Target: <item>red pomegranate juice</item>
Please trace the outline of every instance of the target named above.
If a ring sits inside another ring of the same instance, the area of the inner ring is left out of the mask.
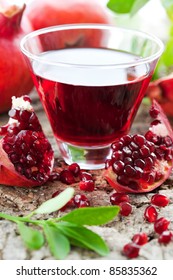
[[[128,132],[135,116],[151,77],[150,69],[147,64],[129,68],[124,67],[120,69],[113,66],[121,63],[136,62],[139,58],[131,54],[122,52],[104,49],[86,49],[88,48],[75,49],[71,48],[62,50],[45,52],[39,57],[51,62],[49,66],[45,66],[41,63],[35,62],[33,66],[34,70],[33,75],[38,92],[51,124],[54,133],[58,140],[78,146],[90,147],[99,146],[106,146],[113,142],[116,138],[121,136]],[[60,62],[57,68],[54,64],[54,62]]]

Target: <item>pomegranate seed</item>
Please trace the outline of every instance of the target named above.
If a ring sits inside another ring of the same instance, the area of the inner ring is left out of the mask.
[[[68,166],[68,170],[76,177],[79,175],[80,171],[80,166],[76,163],[72,163],[72,164]]]
[[[83,181],[93,180],[93,179],[91,174],[87,172],[81,171],[79,175],[80,180]]]
[[[131,258],[135,258],[139,256],[140,245],[139,247],[136,243],[130,242],[132,243],[127,243],[123,248],[123,254],[127,257],[131,259]]]
[[[139,234],[135,234],[132,239],[132,241],[138,245],[141,245],[139,246],[146,244],[148,241],[148,237],[146,233],[137,233]]]
[[[78,194],[74,196],[73,201],[76,207],[77,206],[79,208],[87,207],[90,206],[90,203],[88,199],[85,195]]]
[[[60,176],[60,180],[61,182],[69,185],[75,183],[75,180],[73,174],[68,170],[63,170],[62,172],[61,170]]]
[[[127,194],[119,193],[113,193],[110,197],[110,203],[113,205],[118,205],[123,202],[129,202],[129,196]]]
[[[163,231],[160,235],[158,239],[159,244],[160,243],[167,244],[171,241],[172,241],[173,233],[170,231]]]
[[[64,211],[69,207],[75,206],[74,205],[73,198],[67,202],[67,203],[59,210]],[[60,191],[56,191],[56,192],[52,194],[52,198],[53,198],[59,195],[60,193]]]
[[[112,165],[113,171],[116,172],[117,175],[119,175],[123,174],[124,167],[124,163],[123,162],[119,160],[120,161],[115,161]]]
[[[127,186],[129,184],[129,180],[127,176],[123,175],[119,175],[117,178],[117,182],[122,185]]]
[[[144,214],[144,218],[150,223],[152,223],[156,221],[158,214],[156,208],[153,206],[150,206],[146,207]]]
[[[150,154],[150,149],[146,146],[144,145],[140,150],[141,155],[144,157],[148,157]]]
[[[141,159],[137,159],[134,161],[134,165],[141,168],[144,168],[145,164],[145,161]]]
[[[131,142],[132,136],[130,135],[126,135],[122,137],[122,142],[126,145],[127,145]]]
[[[162,217],[158,219],[157,219],[154,224],[154,229],[156,233],[160,234],[167,230],[170,223],[171,222],[166,219],[167,218]]]
[[[117,151],[113,151],[112,155],[112,159],[118,160],[122,160],[123,159],[123,155],[122,151],[118,151],[120,150]]]
[[[134,135],[133,139],[135,143],[139,146],[143,146],[145,143],[145,137],[142,135],[136,134],[138,135]]]
[[[85,181],[80,181],[79,186],[80,190],[91,192],[94,191],[95,185],[93,180],[89,180]]]
[[[120,209],[120,215],[123,216],[127,216],[131,214],[132,212],[132,205],[128,202],[124,201],[126,202],[123,202],[119,203]]]
[[[112,160],[111,159],[107,159],[105,162],[105,169],[108,169],[111,165],[112,167]]]
[[[159,207],[164,207],[168,205],[169,203],[169,199],[164,195],[160,194],[156,194],[154,195],[153,195],[151,199],[151,203]]]
[[[52,172],[49,177],[49,181],[53,182],[56,181],[60,180],[60,174],[57,172]]]
[[[128,175],[130,177],[134,177],[136,174],[136,172],[134,168],[130,165],[126,165],[124,169],[124,173]]]
[[[119,141],[118,142],[114,142],[111,144],[111,148],[116,151],[121,150],[122,146],[123,148],[123,143]]]
[[[159,114],[159,110],[156,108],[152,106],[150,110],[150,116],[153,118],[157,118],[157,117]]]
[[[31,103],[31,98],[29,96],[25,95],[24,94],[23,99],[25,101],[29,101],[27,102]]]

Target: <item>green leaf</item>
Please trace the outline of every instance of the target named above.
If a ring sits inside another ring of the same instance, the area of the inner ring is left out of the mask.
[[[18,229],[22,239],[24,242],[27,248],[28,248],[32,250],[37,250],[41,248],[43,246],[44,242],[44,238],[43,234],[39,231],[31,228],[32,227],[27,226],[23,223],[22,222],[18,222]]]
[[[125,0],[127,1],[121,0],[109,0],[108,4],[107,2],[107,7],[111,10],[116,13],[122,14],[126,13],[130,13],[131,15],[132,16],[140,10],[146,3],[150,1],[151,0]]]
[[[117,206],[105,206],[107,207],[102,206],[100,207],[89,207],[76,209],[67,214],[60,218],[60,220],[66,221],[80,225],[101,225],[106,223],[113,219],[118,213],[120,208]]]
[[[56,224],[56,226],[62,233],[68,237],[71,243],[71,244],[94,251],[98,254],[102,256],[106,256],[109,252],[109,249],[104,240],[99,235],[88,229],[82,226],[66,222],[63,222]]]
[[[50,251],[55,258],[58,259],[63,259],[67,256],[70,251],[70,244],[67,238],[60,231],[57,227],[51,225],[45,224],[43,228],[49,247]]]
[[[130,13],[131,10],[136,0],[109,0],[108,4],[107,2],[107,7],[114,12],[119,13]]]
[[[35,210],[34,211],[35,214],[49,214],[56,211],[60,209],[65,205],[66,205],[69,200],[73,197],[74,193],[74,189],[70,187],[68,188],[67,188],[57,196],[53,198],[48,200],[42,204]]]
[[[0,213],[0,218],[1,218],[12,221],[12,222],[16,222],[16,223],[21,220],[21,217],[14,216],[3,213]]]
[[[130,14],[132,16],[136,14],[142,7],[150,1],[151,0],[136,0],[133,5],[131,9]]]

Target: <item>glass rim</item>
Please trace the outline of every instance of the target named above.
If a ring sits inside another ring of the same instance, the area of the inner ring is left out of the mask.
[[[130,28],[118,27],[115,26],[110,24],[92,24],[88,23],[86,24],[68,24],[52,26],[36,30],[29,33],[22,38],[20,44],[20,48],[23,54],[27,57],[33,60],[37,61],[50,65],[65,67],[71,67],[88,68],[92,67],[93,68],[122,68],[131,67],[139,65],[146,63],[148,63],[157,59],[160,57],[164,50],[164,44],[159,38],[152,34],[142,31]],[[82,64],[62,62],[56,62],[50,61],[46,59],[40,58],[40,56],[32,53],[26,49],[25,44],[27,41],[31,39],[40,35],[45,34],[49,32],[61,31],[65,30],[69,30],[72,29],[91,29],[114,30],[131,33],[155,42],[158,46],[159,47],[158,51],[153,54],[146,57],[141,57],[136,61],[121,63],[97,65],[95,64],[87,65],[89,64]]]

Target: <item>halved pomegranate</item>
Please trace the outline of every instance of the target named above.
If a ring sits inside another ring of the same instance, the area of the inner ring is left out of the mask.
[[[168,120],[157,101],[153,100],[150,110],[150,116],[155,120],[151,122],[150,129],[146,132],[145,136],[137,134],[138,135],[125,135],[112,144],[112,158],[106,162],[106,169],[104,176],[110,185],[119,192],[139,193],[144,192],[148,192],[158,187],[169,177],[173,164],[173,133]]]
[[[18,98],[12,96],[12,108],[9,112],[10,118],[8,124],[0,128],[0,135],[4,137],[0,139],[0,184],[22,187],[31,187],[41,185],[48,180],[53,167],[54,159],[54,154],[50,144],[46,138],[44,134],[38,119],[31,105],[30,97],[26,96]]]

